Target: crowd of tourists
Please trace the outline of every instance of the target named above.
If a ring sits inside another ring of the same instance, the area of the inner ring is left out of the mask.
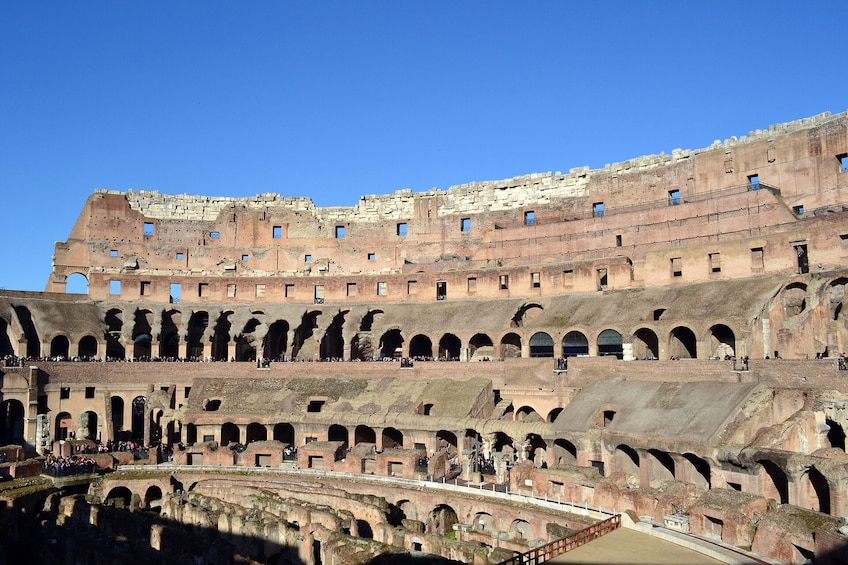
[[[47,456],[43,463],[43,473],[56,477],[83,474],[89,474],[97,471],[97,464],[92,458],[79,455],[71,455],[67,457],[62,457],[51,455]]]

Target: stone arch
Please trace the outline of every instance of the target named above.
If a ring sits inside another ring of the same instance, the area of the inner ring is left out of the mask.
[[[22,403],[15,399],[8,399],[0,403],[0,445],[18,444],[23,445],[24,439],[24,407]]]
[[[359,331],[366,332],[372,331],[373,325],[383,316],[384,312],[382,309],[376,308],[375,309],[369,310],[363,317],[361,321]]]
[[[710,344],[709,357],[714,358],[722,359],[735,356],[736,344],[735,335],[731,328],[723,324],[716,324],[709,328],[708,338]]]
[[[89,281],[85,274],[78,272],[73,272],[66,277],[65,292],[67,294],[88,294]]]
[[[450,506],[446,504],[438,504],[429,514],[428,518],[425,522],[425,533],[440,536],[446,536],[453,531],[453,525],[459,523],[456,511]]]
[[[501,358],[520,358],[522,355],[522,347],[521,338],[517,333],[511,332],[503,336],[500,341],[500,354]]]
[[[762,467],[764,472],[761,476],[762,484],[762,496],[766,498],[771,498],[779,503],[784,504],[789,503],[788,476],[780,466],[769,460],[763,459],[757,461]]]
[[[811,466],[802,476],[801,481],[801,485],[805,495],[804,497],[805,505],[812,509],[826,514],[830,514],[831,508],[831,503],[830,498],[831,488],[826,478],[815,466]]]
[[[786,285],[781,292],[780,298],[784,313],[785,318],[797,316],[806,310],[807,304],[806,298],[807,296],[807,285],[801,282],[793,282]]]
[[[154,510],[158,512],[161,508],[161,503],[163,496],[161,488],[155,484],[148,487],[145,493],[143,502],[145,510]]]
[[[175,359],[179,358],[180,336],[180,328],[182,321],[182,312],[177,309],[170,309],[162,312],[162,317],[160,327],[159,352],[160,357],[166,359]]]
[[[0,357],[15,354],[15,350],[12,345],[12,342],[9,336],[9,322],[4,318],[0,316]]]
[[[321,359],[343,359],[345,345],[343,333],[344,326],[349,310],[340,310],[333,318],[321,339],[319,353]]]
[[[538,303],[526,303],[520,307],[512,318],[510,323],[510,327],[517,328],[523,327],[526,321],[534,315],[539,315],[544,308]]]
[[[426,334],[417,334],[410,339],[409,352],[410,357],[418,359],[429,359],[433,357],[433,348],[431,339]]]
[[[618,331],[611,329],[605,329],[599,333],[597,338],[598,354],[600,356],[614,356],[619,359],[623,359],[623,343],[622,336]]]
[[[509,531],[510,537],[514,539],[516,538],[521,539],[528,540],[533,537],[533,531],[530,523],[522,519],[516,519],[510,524]]]
[[[27,341],[26,346],[26,351],[25,355],[29,357],[41,357],[41,346],[40,339],[30,312],[28,308],[24,306],[12,306],[22,329],[23,334]]]
[[[287,341],[290,328],[289,323],[285,320],[277,320],[270,325],[267,333],[264,339],[263,349],[265,358],[268,359],[281,361],[286,357],[287,349]]]
[[[114,439],[121,440],[131,440],[130,436],[125,437],[124,431],[125,417],[124,411],[125,409],[125,403],[123,397],[115,395],[110,397],[110,401],[112,420],[112,427]]]
[[[104,319],[106,326],[105,339],[106,337],[106,357],[110,359],[125,359],[126,353],[124,346],[120,342],[123,325],[123,311],[118,308],[109,308],[106,313]]]
[[[439,342],[439,360],[459,360],[461,348],[461,341],[455,334],[446,333],[441,338]]]
[[[458,440],[455,433],[445,430],[440,430],[436,433],[437,447],[437,451],[445,450],[451,453],[456,453],[458,449]]]
[[[628,478],[628,484],[638,487],[640,484],[640,458],[636,450],[629,446],[624,444],[620,444],[615,449],[615,467],[617,471],[625,473]]]
[[[229,358],[228,345],[230,341],[230,333],[232,325],[232,321],[233,311],[230,310],[226,311],[222,311],[215,323],[212,340],[212,358],[216,360],[226,360]]]
[[[553,460],[555,465],[560,465],[564,464],[577,465],[577,447],[571,442],[563,438],[558,438],[554,441],[553,448]]]
[[[241,332],[236,336],[235,361],[256,361],[257,357],[257,347],[258,343],[256,335],[256,331],[262,322],[255,317],[248,320]]]
[[[830,418],[826,418],[825,421],[828,427],[827,438],[830,447],[841,449],[842,451],[846,451],[846,434],[843,427],[838,423]]]
[[[382,434],[382,443],[383,449],[388,449],[393,448],[402,449],[404,444],[404,433],[393,427],[388,427],[383,429]]]
[[[61,358],[65,360],[69,359],[69,348],[70,346],[68,337],[64,335],[58,335],[51,340],[50,351],[50,357],[57,358]]]
[[[360,424],[354,429],[354,445],[357,445],[361,443],[367,443],[376,444],[376,432],[372,427]]]
[[[551,423],[553,423],[559,415],[563,410],[563,408],[562,407],[558,407],[553,409],[548,413],[546,420],[546,422]]]
[[[237,425],[231,422],[226,422],[221,426],[220,437],[220,444],[222,447],[233,443],[235,444],[240,443],[240,431]]]
[[[202,360],[205,356],[205,344],[204,337],[206,334],[209,323],[209,316],[208,312],[200,310],[192,313],[189,319],[186,337],[187,345],[187,356],[191,359]]]
[[[76,435],[75,434],[73,419],[70,413],[63,411],[56,415],[55,420],[54,435],[54,439],[59,440],[64,440]]]
[[[844,277],[840,277],[830,282],[826,290],[827,306],[831,320],[838,320],[843,311],[844,303],[846,296],[846,287],[848,287],[848,278]]]
[[[389,359],[402,357],[402,347],[404,340],[400,329],[395,328],[387,331],[380,337],[379,349],[381,357]]]
[[[631,338],[633,356],[637,359],[659,359],[659,342],[657,334],[651,328],[643,327],[635,331]]]
[[[104,505],[122,509],[129,509],[132,501],[132,493],[129,488],[123,486],[113,488],[109,491],[104,500]]]
[[[677,326],[670,331],[669,338],[669,354],[670,358],[677,358],[681,359],[686,358],[694,359],[697,358],[697,346],[694,332],[689,328],[685,326]]]
[[[649,467],[649,479],[651,487],[659,488],[663,484],[675,480],[675,465],[674,460],[669,453],[658,449],[650,449],[646,452],[652,457]]]
[[[682,456],[682,471],[687,482],[694,484],[698,488],[702,490],[709,490],[711,487],[711,469],[708,461],[692,453],[684,453]]]
[[[554,357],[554,341],[548,333],[544,332],[536,332],[531,337],[529,341],[530,349],[530,357]]]
[[[581,331],[572,330],[565,334],[562,340],[562,357],[581,356],[589,356],[589,343],[587,337]]]
[[[349,444],[349,433],[348,428],[344,426],[339,424],[331,424],[328,429],[328,441],[342,441],[345,450]]]
[[[295,431],[293,425],[289,423],[276,423],[273,429],[273,439],[282,443],[291,445],[295,445]]]
[[[368,539],[373,539],[373,529],[370,523],[363,519],[359,518],[360,519],[356,519],[357,529],[357,533],[359,538]]]
[[[544,422],[543,418],[539,415],[533,407],[529,406],[521,406],[515,413],[515,421],[523,422],[527,423],[534,422]]]
[[[487,512],[477,512],[474,516],[471,526],[476,532],[491,533],[496,531],[495,521],[493,516]]]
[[[476,333],[469,341],[469,357],[473,360],[481,360],[485,358],[492,359],[494,356],[493,340],[487,335],[483,333]]]
[[[149,359],[152,355],[151,347],[152,341],[152,334],[153,312],[149,310],[140,308],[135,311],[132,336],[133,344],[133,357],[136,359]]]
[[[97,413],[91,410],[80,413],[78,420],[78,426],[76,435],[77,439],[89,439],[99,441],[99,419]]]
[[[246,439],[245,443],[249,444],[256,441],[267,441],[267,428],[262,424],[256,422],[252,422],[247,426],[246,433]]]
[[[95,337],[90,335],[85,335],[79,340],[77,354],[82,359],[91,359],[96,358],[98,349],[97,341]]]
[[[144,440],[144,425],[146,405],[146,398],[143,396],[136,396],[132,401],[131,424],[132,437],[133,441],[140,442]]]

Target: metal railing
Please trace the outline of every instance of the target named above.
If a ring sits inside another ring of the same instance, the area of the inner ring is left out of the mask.
[[[621,516],[618,514],[608,519],[583,529],[573,534],[520,554],[497,565],[534,565],[543,563],[562,554],[577,548],[614,530],[621,526]]]

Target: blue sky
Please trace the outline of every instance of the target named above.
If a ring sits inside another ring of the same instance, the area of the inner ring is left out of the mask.
[[[845,63],[848,2],[725,1],[701,2],[413,2],[409,1],[263,2],[29,2],[5,0],[0,4],[0,289],[42,290],[50,272],[54,241],[65,241],[87,197],[98,187],[243,197],[265,192],[312,197],[317,205],[354,205],[362,194],[385,194],[405,187],[418,191],[464,183],[611,163],[681,147],[694,149],[776,123],[848,109],[848,74]]]

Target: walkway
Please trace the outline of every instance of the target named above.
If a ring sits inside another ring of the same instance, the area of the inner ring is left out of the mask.
[[[546,562],[548,563],[568,563],[586,565],[714,565],[723,563],[697,552],[628,528],[619,528],[593,541]]]

